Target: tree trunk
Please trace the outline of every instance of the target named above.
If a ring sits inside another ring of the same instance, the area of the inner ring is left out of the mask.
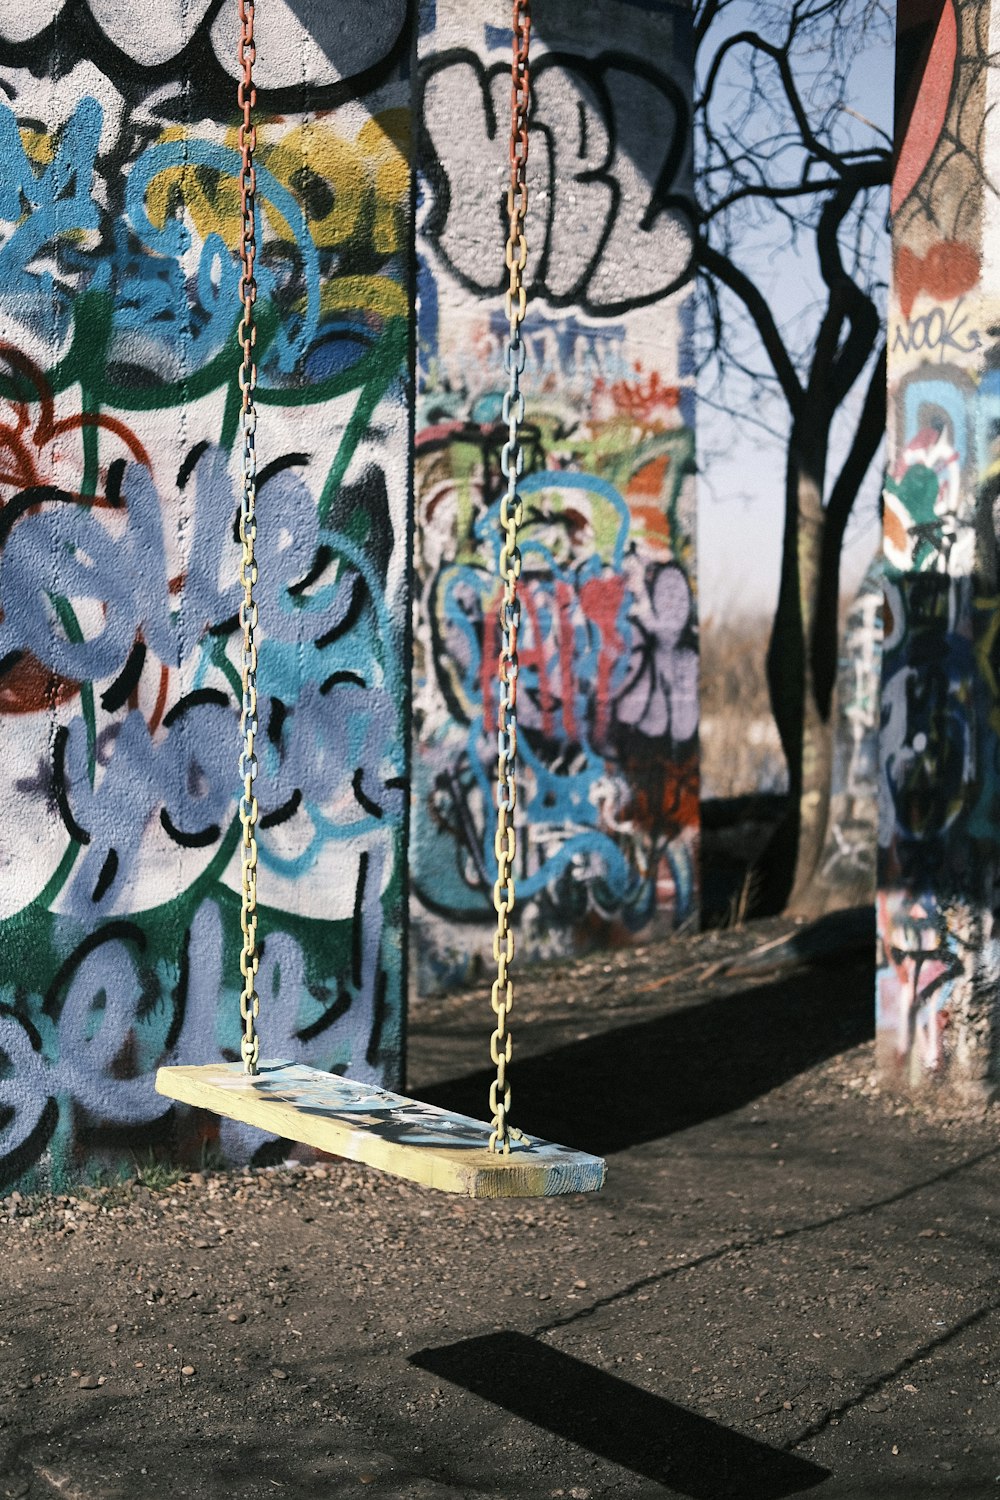
[[[833,720],[828,708],[824,713],[817,700],[813,666],[824,521],[821,478],[825,468],[825,443],[804,445],[793,431],[786,474],[786,515],[779,599],[768,654],[767,669],[771,703],[787,763],[789,780],[789,809],[766,851],[756,909],[771,914],[803,902],[822,855],[829,813],[833,747]]]

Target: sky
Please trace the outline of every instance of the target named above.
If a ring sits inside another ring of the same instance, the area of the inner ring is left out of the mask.
[[[757,405],[756,415],[773,433],[743,425],[737,430],[729,417],[701,401],[698,406],[699,494],[699,590],[702,619],[773,611],[778,592],[784,500],[784,444],[788,414],[780,400]],[[766,293],[780,322],[794,321],[814,296],[819,274],[807,245],[797,253],[790,249],[777,257],[766,236],[748,234],[740,262]],[[882,454],[871,467],[848,527],[841,572],[842,594],[851,595],[880,545],[878,510]],[[894,59],[890,45],[867,46],[851,75],[852,109],[890,133],[892,126]],[[728,17],[727,31],[754,27],[754,0],[738,0]],[[845,451],[845,437],[851,436],[849,419],[835,432],[832,461]],[[744,381],[732,384],[721,405],[748,399]],[[888,276],[889,235],[887,227],[878,247]],[[747,335],[762,363],[765,358],[747,317]],[[871,143],[872,133],[859,121],[857,140]],[[855,410],[863,398],[863,381],[852,395]]]

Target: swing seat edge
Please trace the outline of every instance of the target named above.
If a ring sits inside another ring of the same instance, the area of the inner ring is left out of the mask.
[[[284,1060],[267,1060],[253,1078],[245,1074],[240,1063],[160,1067],[154,1080],[157,1092],[180,1103],[207,1110],[328,1153],[434,1189],[475,1198],[542,1197],[601,1190],[606,1179],[606,1164],[601,1158],[532,1137],[527,1146],[515,1146],[507,1157],[488,1151],[489,1124],[360,1082]]]

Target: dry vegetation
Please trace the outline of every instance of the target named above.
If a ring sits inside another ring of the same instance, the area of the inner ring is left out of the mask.
[[[770,709],[764,666],[771,621],[764,615],[726,617],[706,616],[701,625],[701,758],[703,797],[707,799],[728,798],[750,794],[784,792],[788,777],[777,732]]]

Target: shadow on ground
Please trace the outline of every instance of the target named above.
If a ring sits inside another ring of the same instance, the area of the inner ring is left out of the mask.
[[[505,1331],[415,1353],[412,1365],[449,1381],[560,1438],[694,1500],[718,1500],[730,1496],[745,1500],[776,1500],[808,1490],[830,1476],[829,1471],[809,1461],[758,1442],[522,1334]]]
[[[650,1019],[584,1037],[533,1056],[516,1056],[512,1071],[515,1101],[514,1118],[539,1136],[598,1154],[615,1153],[731,1112],[809,1068],[873,1036],[874,960],[855,956],[847,960],[833,958],[769,982],[687,1004]],[[480,1118],[493,1073],[484,1068],[417,1091],[424,1101]]]

